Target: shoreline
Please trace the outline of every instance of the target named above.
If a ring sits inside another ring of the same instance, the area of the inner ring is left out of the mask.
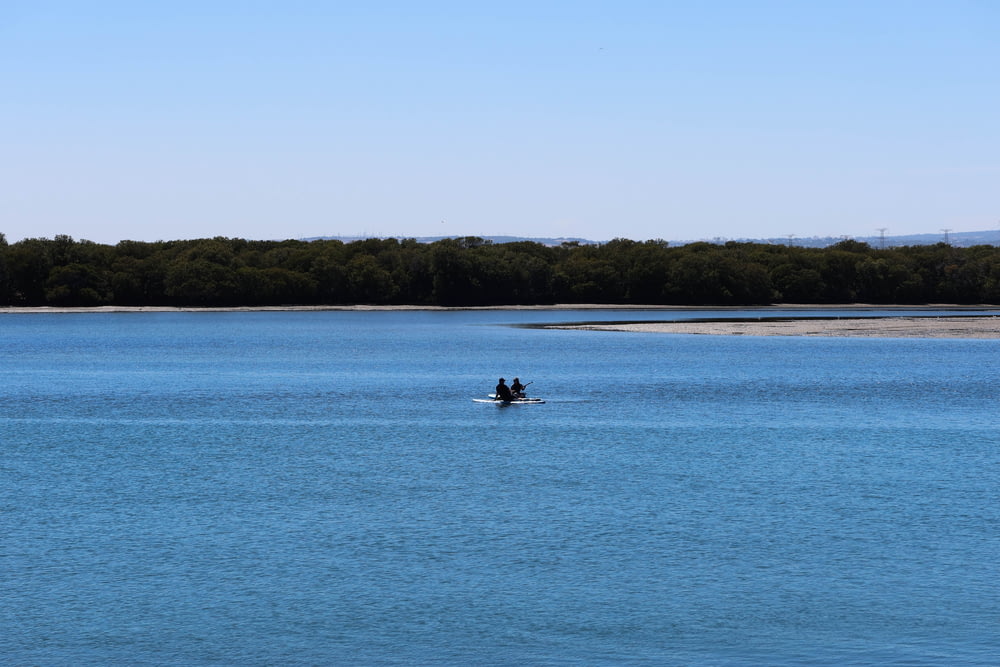
[[[391,311],[474,311],[478,310],[511,311],[562,311],[573,310],[616,311],[675,311],[679,312],[702,311],[822,311],[826,310],[887,311],[996,311],[1000,316],[1000,306],[993,304],[969,305],[942,304],[900,305],[883,305],[860,303],[845,304],[781,304],[758,306],[706,306],[660,305],[584,304],[513,305],[489,306],[365,305],[324,305],[304,306],[290,305],[274,306],[216,307],[127,306],[68,307],[50,306],[21,307],[17,306],[0,306],[0,314],[35,314],[46,313],[63,314],[92,313],[193,312],[304,312],[347,311],[368,312]]]
[[[696,320],[650,322],[566,323],[538,326],[549,329],[603,331],[691,335],[744,336],[851,337],[862,338],[929,338],[1000,339],[1000,307],[995,305],[963,306],[951,304],[927,304],[918,306],[858,304],[823,305],[795,304],[749,307],[723,306],[665,306],[598,304],[553,304],[551,305],[451,307],[431,306],[376,306],[370,305],[326,306],[216,307],[201,308],[150,306],[129,307],[113,306],[72,308],[64,307],[0,307],[0,318],[5,314],[165,313],[234,312],[330,312],[452,311],[481,310],[504,311],[607,311],[716,312],[755,311],[763,314],[757,318],[700,318]],[[816,316],[809,317],[777,316],[768,317],[765,313],[779,311],[836,311],[874,311],[913,311],[955,312],[957,315],[897,315],[862,317]],[[976,315],[959,315],[964,311],[977,311]],[[996,313],[983,316],[983,311]]]
[[[543,328],[690,335],[743,336],[842,337],[867,338],[923,338],[1000,339],[1000,315],[987,316],[898,316],[859,318],[797,318],[766,320],[748,320],[744,319],[697,321],[563,325],[547,326]]]

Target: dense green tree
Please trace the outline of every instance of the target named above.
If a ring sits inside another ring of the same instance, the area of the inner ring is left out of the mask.
[[[518,253],[511,256],[506,267],[512,283],[510,298],[514,303],[534,304],[539,303],[552,303],[551,296],[553,277],[553,271],[550,264],[540,257],[527,253]]]
[[[725,304],[733,301],[733,296],[727,287],[731,282],[731,268],[723,256],[717,255],[715,251],[706,244],[693,244],[700,246],[680,256],[677,262],[673,264],[669,281],[672,299],[677,303],[686,304]]]
[[[320,303],[339,304],[349,303],[351,297],[348,290],[343,245],[338,241],[323,246],[318,255],[313,258],[307,274],[312,278],[317,286],[316,293]]]
[[[7,261],[10,284],[10,302],[15,305],[34,306],[48,305],[45,298],[45,284],[54,265],[52,243],[44,239],[26,239],[9,247],[7,253]]]
[[[839,244],[822,256],[819,270],[822,279],[823,291],[817,303],[854,303],[858,298],[856,286],[856,267],[858,262],[862,260],[865,256],[837,247],[844,244]]]
[[[406,239],[400,243],[398,248],[380,255],[380,262],[390,272],[393,283],[398,287],[394,303],[417,305],[430,305],[433,291],[433,277],[429,253],[425,252],[425,246],[414,239]]]
[[[0,232],[0,305],[10,304],[13,300],[12,293],[12,288],[7,259],[8,251],[9,247],[5,235]]]
[[[195,306],[375,303],[455,306],[600,302],[637,304],[746,305],[776,302],[845,303],[861,300],[876,303],[1000,303],[1000,249],[990,245],[964,249],[942,244],[877,250],[864,243],[845,241],[824,249],[750,243],[694,243],[674,248],[659,240],[640,242],[619,238],[598,246],[569,242],[553,248],[529,241],[498,244],[474,236],[422,244],[413,239],[370,239],[348,243],[337,241],[260,241],[223,238],[147,242],[123,241],[112,247],[61,235],[51,239],[27,239],[10,245],[0,233],[0,305],[172,305]]]
[[[231,267],[200,258],[191,260],[179,260],[172,263],[167,270],[164,293],[174,305],[207,306],[229,306],[238,304],[238,278],[236,273]]]
[[[385,304],[392,303],[398,289],[392,278],[391,274],[379,264],[375,257],[365,254],[358,254],[348,262],[346,274],[348,286],[353,297],[351,302],[367,304]]]
[[[479,296],[482,290],[482,284],[479,277],[473,269],[474,260],[471,253],[465,251],[457,241],[443,240],[431,244],[432,299],[437,305],[454,306],[481,305]]]
[[[106,304],[112,301],[112,295],[108,273],[95,266],[75,262],[66,265],[53,267],[45,284],[45,303],[56,306],[97,306]]]
[[[779,300],[791,303],[807,303],[826,291],[822,276],[819,270],[811,267],[786,263],[778,266],[771,272],[771,278]]]

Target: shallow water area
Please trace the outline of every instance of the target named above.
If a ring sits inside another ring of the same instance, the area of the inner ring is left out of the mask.
[[[0,536],[0,654],[8,664],[607,664],[817,665],[870,664],[996,664],[1000,564],[999,340],[716,337],[535,329],[509,325],[580,321],[663,320],[663,311],[414,311],[35,314],[0,316],[0,505],[5,529]],[[545,405],[480,405],[500,376],[521,378]]]

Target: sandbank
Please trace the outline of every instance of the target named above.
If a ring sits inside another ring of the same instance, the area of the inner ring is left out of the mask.
[[[393,305],[222,307],[109,306],[93,307],[0,307],[0,314],[77,313],[209,312],[420,311],[495,310],[524,311],[628,311],[699,312],[728,311],[745,313],[751,311],[761,313],[760,318],[720,318],[653,322],[571,323],[540,325],[546,328],[703,335],[789,336],[914,338],[969,338],[1000,339],[1000,309],[995,305],[958,306],[951,304],[902,305],[844,304],[826,305],[788,304],[754,307],[728,307],[598,304],[546,304],[548,305],[450,307]],[[842,317],[769,317],[767,313],[775,311],[834,311],[871,311],[951,311],[957,315]],[[963,311],[978,311],[976,315],[958,315]],[[996,316],[982,315],[982,311],[995,311]]]
[[[365,305],[319,305],[301,306],[297,305],[230,307],[181,307],[159,306],[109,306],[87,307],[57,307],[49,306],[27,307],[0,307],[0,314],[26,314],[49,313],[64,314],[89,313],[188,312],[302,312],[343,311],[368,312],[387,311],[454,311],[477,310],[508,310],[512,311],[529,310],[666,310],[686,309],[688,307],[631,305],[575,304],[476,306],[458,306],[454,307],[421,305]]]
[[[624,311],[677,311],[681,312],[700,311],[708,312],[717,311],[776,311],[873,310],[882,311],[903,310],[910,311],[931,310],[935,311],[994,310],[1000,315],[1000,307],[993,305],[963,305],[945,304],[905,305],[881,305],[855,303],[851,304],[778,304],[766,306],[715,306],[588,304],[501,305],[495,306],[370,305],[299,305],[223,307],[120,306],[72,307],[38,306],[34,307],[0,306],[0,314],[65,313],[127,313],[150,312],[273,312],[346,311],[451,311],[474,310],[544,311],[589,310]]]
[[[576,325],[552,325],[545,328],[577,329],[699,335],[794,336],[888,338],[953,338],[1000,339],[1000,316],[917,317],[911,316],[891,316],[887,317],[770,319],[750,320],[740,319],[728,320],[626,323],[591,323]]]

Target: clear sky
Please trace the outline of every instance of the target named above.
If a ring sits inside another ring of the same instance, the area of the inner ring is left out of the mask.
[[[1,0],[0,16],[0,229],[9,241],[62,234],[104,243],[225,236],[269,240],[334,235],[396,236],[481,235],[653,239],[869,236],[886,226],[888,235],[996,229],[1000,224],[1000,3],[993,0],[712,0],[683,2],[630,0],[383,1],[257,0]]]

